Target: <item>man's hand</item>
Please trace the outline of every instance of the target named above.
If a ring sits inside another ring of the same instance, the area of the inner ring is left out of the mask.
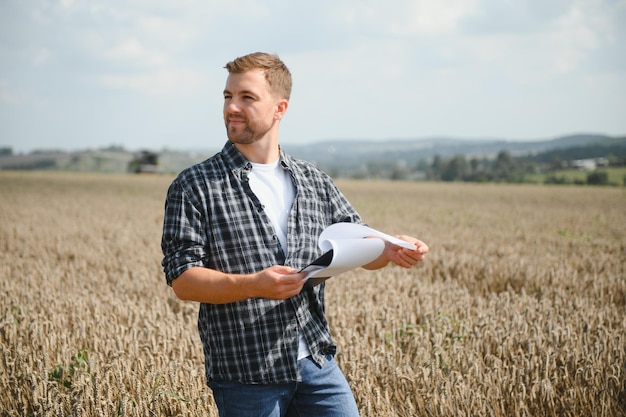
[[[416,249],[409,249],[401,247],[387,241],[385,241],[385,247],[380,257],[368,264],[363,266],[364,269],[373,270],[383,268],[391,262],[404,268],[410,268],[419,262],[423,261],[429,250],[428,246],[422,241],[412,237],[404,235],[397,236],[397,238],[413,244]]]
[[[428,246],[424,242],[412,237],[403,235],[402,235],[396,237],[407,242],[411,243],[415,246],[414,250],[404,248],[392,244],[388,242],[385,242],[385,248],[383,252],[384,256],[390,261],[404,268],[410,268],[419,262],[423,261],[429,250]]]
[[[228,274],[204,267],[195,267],[188,269],[172,282],[172,287],[175,293],[180,299],[215,304],[221,304],[240,301],[250,298],[286,299],[298,294],[305,283],[306,272],[300,273],[291,267],[276,265],[259,272],[251,274]]]
[[[254,293],[258,297],[281,300],[289,298],[298,294],[301,290],[305,283],[306,272],[299,273],[297,270],[287,266],[275,265],[257,273],[251,282],[254,287]]]

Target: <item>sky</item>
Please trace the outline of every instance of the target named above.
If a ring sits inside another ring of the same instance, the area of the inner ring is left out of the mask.
[[[387,139],[440,138],[518,140],[544,140],[581,132],[621,136],[626,134],[626,0],[321,0],[301,2],[285,0],[56,0],[0,0],[0,147],[10,147],[17,153],[46,149],[85,150],[118,145],[130,150],[197,149],[220,148],[226,141],[222,110],[227,61],[257,50],[278,54],[290,69],[294,84],[289,108],[280,128],[281,143],[306,143],[334,139]]]

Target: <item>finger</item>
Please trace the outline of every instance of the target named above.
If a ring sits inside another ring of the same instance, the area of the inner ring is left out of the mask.
[[[412,266],[421,261],[424,259],[424,254],[419,251],[414,251],[404,250],[399,253],[400,257],[407,263],[411,266]]]
[[[298,283],[304,280],[308,274],[308,272],[304,272],[296,271],[295,272],[285,276],[286,279],[287,277],[291,280],[293,280],[293,282]]]
[[[282,266],[277,266],[277,272],[287,275],[292,275],[298,273],[298,270],[292,267],[288,266],[284,266],[280,265]]]
[[[302,274],[290,274],[288,275],[284,275],[280,278],[279,285],[280,285],[284,288],[296,288],[303,285],[303,281],[304,281]]]
[[[425,243],[421,241],[416,241],[418,242],[415,242],[416,247],[416,251],[417,251],[422,254],[428,253],[429,252],[429,248]]]
[[[410,258],[405,255],[402,251],[398,251],[397,253],[396,251],[393,261],[395,264],[404,268],[409,268],[411,267],[413,263],[411,262]]]

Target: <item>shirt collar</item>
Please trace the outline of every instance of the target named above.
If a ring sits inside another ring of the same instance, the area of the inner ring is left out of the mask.
[[[222,154],[227,165],[234,171],[238,171],[250,168],[250,163],[239,151],[232,142],[228,141],[224,146],[222,150]]]
[[[232,142],[228,141],[224,146],[222,150],[222,154],[226,163],[230,166],[233,171],[250,171],[252,166],[248,160],[236,147]],[[285,153],[283,149],[279,145],[279,158],[281,167],[285,169],[290,169],[292,162],[291,157]]]

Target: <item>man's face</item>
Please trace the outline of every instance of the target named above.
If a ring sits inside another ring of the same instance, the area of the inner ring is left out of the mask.
[[[276,125],[281,117],[277,117],[277,107],[280,101],[272,92],[265,78],[263,70],[255,69],[239,74],[230,74],[227,79],[224,95],[224,104],[223,113],[228,137],[231,142],[238,144],[251,144],[265,137],[272,128]]]

